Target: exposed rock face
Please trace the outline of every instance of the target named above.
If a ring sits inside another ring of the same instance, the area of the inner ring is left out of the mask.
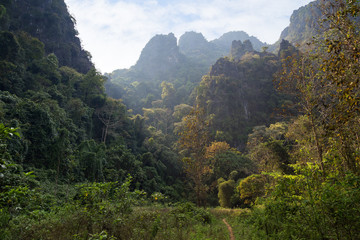
[[[232,43],[231,50],[231,57],[235,59],[235,60],[239,60],[248,52],[253,52],[254,50],[252,44],[249,40],[246,40],[242,43],[239,39],[238,41],[234,40]]]
[[[85,73],[93,67],[90,54],[81,47],[80,39],[77,37],[78,33],[75,29],[74,25],[75,21],[69,13],[64,0],[16,0],[12,1],[2,1],[6,9],[6,20],[0,23],[0,29],[2,30],[15,32],[18,31],[23,31],[28,33],[32,36],[37,38],[45,44],[45,50],[47,54],[51,53],[55,53],[59,61],[59,66],[69,66],[80,72]]]
[[[204,64],[205,66],[209,67],[213,64],[220,58],[225,56],[229,56],[231,49],[231,45],[234,40],[243,42],[247,41],[246,44],[251,43],[255,50],[259,50],[267,44],[260,42],[256,37],[250,36],[246,33],[242,31],[232,31],[224,34],[219,38],[209,42],[204,37],[201,33],[191,32],[186,33],[181,36],[179,42],[179,46],[180,52],[193,61]]]
[[[320,29],[318,21],[321,19],[322,15],[321,11],[319,7],[320,1],[319,0],[312,2],[305,6],[301,7],[297,10],[295,10],[291,16],[289,26],[285,28],[282,32],[278,41],[269,48],[269,51],[274,52],[279,51],[281,40],[287,40],[291,44],[300,48],[300,49],[306,45],[306,43],[311,41],[313,36],[315,36],[321,33],[321,29]]]
[[[311,40],[312,37],[320,33],[320,30],[318,22],[321,18],[322,14],[319,7],[320,1],[315,1],[305,6],[301,7],[297,10],[294,11],[290,19],[290,25],[286,28],[285,28],[281,34],[280,39],[288,40],[292,44],[303,44],[307,41]]]
[[[249,36],[246,32],[242,31],[233,31],[224,34],[219,38],[212,41],[211,42],[213,43],[224,51],[228,54],[230,50],[231,45],[234,40],[239,40],[243,42],[247,40],[248,40],[252,43],[254,50],[259,51],[260,51],[263,46],[266,46],[266,43],[261,42],[260,40],[253,36]]]
[[[219,76],[223,75],[230,76],[235,78],[239,78],[243,76],[243,74],[241,71],[240,73],[236,63],[237,62],[231,61],[230,62],[228,58],[220,58],[211,68],[209,75],[212,76]]]
[[[215,130],[213,136],[215,140],[224,140],[233,146],[243,149],[245,145],[248,132],[253,126],[261,125],[265,125],[274,120],[273,117],[274,109],[280,106],[279,97],[273,85],[273,75],[279,68],[280,62],[277,56],[270,53],[251,51],[242,51],[246,53],[240,59],[220,58],[212,67],[209,75],[203,77],[199,87],[197,98],[197,104],[205,109],[208,115],[211,116],[211,128]],[[250,45],[235,40],[234,45],[240,49],[251,50]]]
[[[142,72],[151,78],[155,78],[162,75],[170,72],[180,63],[185,61],[184,57],[179,51],[177,44],[177,40],[173,33],[166,35],[157,35],[150,40],[146,45],[142,51],[139,59],[134,67],[134,69]]]
[[[191,32],[187,32],[182,35],[179,40],[179,50],[187,56],[192,55],[203,50],[204,51],[212,49],[214,49],[214,45],[208,42],[202,34],[203,33],[199,33],[192,31]]]

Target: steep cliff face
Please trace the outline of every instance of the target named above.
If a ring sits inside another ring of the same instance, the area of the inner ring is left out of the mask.
[[[307,41],[311,40],[313,36],[315,36],[321,32],[318,21],[321,19],[322,14],[319,5],[320,1],[315,1],[294,11],[290,19],[290,25],[286,28],[285,28],[281,34],[280,39],[284,39],[288,41],[294,45],[304,45]]]
[[[312,2],[305,6],[301,7],[297,10],[295,10],[291,16],[289,26],[285,28],[282,32],[279,40],[273,45],[268,50],[272,52],[276,52],[279,50],[280,44],[283,39],[288,41],[291,44],[300,48],[306,47],[306,43],[311,41],[313,37],[321,33],[321,29],[319,25],[319,20],[323,17],[320,8],[320,1],[319,0]]]
[[[135,70],[140,71],[150,78],[153,79],[159,77],[163,79],[165,75],[169,75],[177,66],[185,62],[185,58],[179,51],[177,44],[177,40],[173,33],[166,35],[157,35],[150,40],[146,45],[142,51],[139,59],[134,67]]]
[[[23,31],[28,33],[32,36],[37,38],[44,43],[46,54],[55,53],[59,61],[60,66],[69,66],[83,73],[88,72],[93,66],[90,54],[83,49],[74,26],[75,21],[68,12],[67,7],[64,0],[6,0],[2,3],[6,9],[6,15],[1,22],[1,30],[14,32]]]
[[[220,58],[211,68],[209,75],[203,77],[198,90],[197,103],[204,108],[211,119],[210,123],[213,130],[212,136],[215,140],[228,142],[233,146],[242,149],[245,145],[247,135],[253,126],[269,124],[273,119],[273,114],[275,110],[280,104],[281,99],[275,90],[273,84],[273,75],[279,68],[280,62],[278,57],[270,53],[254,51],[249,43],[246,42],[234,41],[232,51],[237,56],[234,58]]]

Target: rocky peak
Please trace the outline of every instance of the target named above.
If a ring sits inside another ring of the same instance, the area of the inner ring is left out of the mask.
[[[298,50],[288,41],[284,39],[283,38],[280,44],[280,48],[279,51],[278,56],[280,59],[284,59],[290,56],[298,55],[299,54],[299,50]]]
[[[170,56],[178,54],[178,51],[177,40],[173,33],[169,33],[168,35],[157,35],[152,38],[146,45],[142,51],[139,59],[137,63],[137,65],[150,60],[167,60]]]
[[[249,40],[245,40],[243,43],[239,40],[234,40],[232,43],[231,47],[231,51],[230,53],[232,58],[233,58],[236,60],[240,60],[242,56],[243,56],[248,52],[253,52],[254,50],[254,49],[251,42]]]
[[[177,45],[177,40],[173,33],[169,33],[168,35],[157,35],[152,38],[146,45],[142,51],[139,59],[134,67],[135,69],[140,71],[146,74],[151,78],[157,77],[170,71],[179,63],[183,61],[183,55],[180,54],[179,49]]]
[[[226,58],[221,58],[217,60],[215,64],[211,67],[209,75],[212,76],[219,76],[223,75],[230,76],[236,78],[238,78],[242,76],[242,73],[240,73],[235,62],[229,60],[229,58],[225,57]]]
[[[212,41],[212,43],[213,43],[219,47],[222,48],[226,49],[227,52],[229,52],[230,48],[231,45],[233,40],[239,40],[244,42],[246,40],[250,40],[255,50],[260,51],[262,47],[266,45],[266,44],[261,42],[260,40],[253,36],[249,36],[246,32],[242,31],[232,31],[222,35],[221,37]]]
[[[209,43],[202,34],[203,33],[199,33],[192,31],[188,32],[187,32],[180,37],[179,42],[179,48],[181,52],[185,54],[190,53],[191,53],[198,50],[207,49],[209,45]]]

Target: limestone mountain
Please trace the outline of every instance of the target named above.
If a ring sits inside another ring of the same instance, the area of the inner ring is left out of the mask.
[[[200,81],[202,76],[208,71],[208,67],[193,61],[181,53],[177,44],[177,40],[173,33],[166,35],[156,35],[148,42],[142,51],[139,59],[135,65],[129,69],[116,70],[108,75],[108,80],[106,87],[108,95],[114,98],[120,98],[124,100],[124,103],[136,113],[140,113],[144,107],[151,107],[153,101],[155,105],[161,105],[161,99],[162,89],[160,85],[164,82],[170,83],[177,89],[176,94],[176,99],[175,103],[180,104],[188,101],[189,96],[195,87]]]
[[[246,32],[242,31],[232,31],[222,35],[221,37],[212,41],[211,42],[218,46],[224,53],[225,51],[227,55],[231,49],[231,45],[234,40],[239,40],[243,42],[246,40],[249,40],[253,46],[254,50],[260,51],[264,45],[265,47],[266,43],[261,42],[260,40],[253,36],[249,36]]]
[[[192,32],[187,32],[180,37],[179,44],[179,48],[181,53],[182,53],[190,59],[197,62],[208,66],[209,67],[217,61],[220,57],[229,56],[232,43],[235,40],[240,41],[244,41],[249,40],[253,45],[255,50],[260,51],[262,47],[266,45],[256,38],[257,37],[250,36],[246,33],[242,31],[233,31],[224,34],[219,38],[211,41],[207,41],[204,36],[200,33]]]
[[[202,33],[192,32],[187,32],[182,35],[179,40],[179,46],[180,52],[184,54],[188,58],[193,61],[203,65],[207,67],[211,66],[218,58],[225,54],[214,44],[206,40]]]
[[[151,107],[153,102],[158,106],[162,90],[160,86],[161,82],[167,82],[173,84],[175,89],[177,89],[174,103],[178,104],[185,103],[193,104],[194,96],[193,91],[200,81],[202,76],[206,74],[211,66],[221,57],[227,56],[231,55],[230,49],[233,40],[248,42],[254,45],[254,49],[258,50],[265,44],[241,31],[237,32],[230,32],[225,34],[218,39],[211,41],[206,40],[203,34],[193,32],[187,32],[180,37],[178,45],[176,38],[173,33],[165,35],[156,35],[148,42],[142,51],[137,63],[129,69],[116,70],[108,75],[107,92],[111,97],[123,99],[126,104],[138,114],[143,107]]]
[[[66,5],[63,0],[17,0],[15,1],[5,0],[1,2],[6,10],[6,15],[0,20],[0,30],[5,31],[17,32],[20,31],[26,32],[32,36],[37,38],[44,43],[46,54],[54,53],[58,58],[60,66],[69,66],[82,73],[88,72],[93,66],[90,54],[81,47],[80,39],[77,37],[78,33],[75,28],[75,20],[69,13]]]
[[[265,52],[259,52],[254,50],[250,41],[246,40],[243,44],[241,41],[233,41],[231,52],[232,52],[232,58],[221,58],[212,66],[209,74],[203,77],[201,82],[198,88],[196,100],[198,105],[204,109],[210,121],[210,125],[213,140],[228,142],[231,146],[243,149],[245,145],[247,136],[253,127],[255,126],[268,124],[275,120],[274,116],[277,108],[281,106],[284,97],[279,95],[275,89],[273,83],[273,74],[278,71],[281,64],[279,57],[271,53]],[[283,44],[287,49],[289,45]]]
[[[321,29],[319,25],[319,21],[322,17],[320,6],[320,1],[318,0],[312,2],[305,6],[301,7],[293,12],[291,16],[289,26],[285,28],[282,32],[278,41],[268,49],[274,53],[279,50],[280,44],[282,39],[286,40],[293,45],[301,48],[306,45],[306,43],[311,41],[313,37],[321,33]]]
[[[185,56],[180,53],[177,44],[177,40],[173,33],[169,33],[168,35],[157,35],[152,38],[146,45],[142,51],[139,59],[134,67],[133,66],[134,70],[143,72],[145,76],[151,79],[157,78],[161,78],[170,77],[171,74],[179,65],[183,65],[186,61]]]

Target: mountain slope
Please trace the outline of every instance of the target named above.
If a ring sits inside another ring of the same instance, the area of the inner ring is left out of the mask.
[[[232,50],[234,54],[232,58],[221,58],[212,66],[209,74],[203,77],[197,91],[197,104],[205,110],[210,122],[211,136],[213,140],[220,141],[225,141],[232,146],[240,149],[244,149],[248,135],[254,126],[270,124],[274,119],[275,109],[281,105],[282,98],[276,91],[273,85],[273,74],[279,70],[280,64],[279,58],[273,54],[265,52],[258,52],[253,49],[249,40],[242,43],[239,41],[233,41]]]
[[[59,66],[69,66],[82,73],[88,72],[93,66],[90,54],[82,48],[80,40],[77,36],[77,32],[74,27],[75,19],[68,13],[66,3],[62,0],[18,0],[14,1],[6,0],[7,1],[2,1],[6,10],[6,15],[1,22],[1,30],[6,30],[14,32],[19,31],[23,31],[28,33],[32,36],[37,38],[45,44],[45,52],[48,54],[55,53],[59,61]]]

